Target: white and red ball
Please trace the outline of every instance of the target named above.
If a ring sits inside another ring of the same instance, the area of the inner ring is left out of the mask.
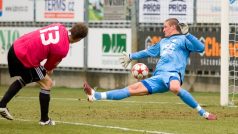
[[[149,72],[149,70],[147,66],[145,64],[141,63],[138,63],[136,64],[132,67],[131,72],[134,77],[135,78],[141,80],[139,79],[143,79],[146,78]]]

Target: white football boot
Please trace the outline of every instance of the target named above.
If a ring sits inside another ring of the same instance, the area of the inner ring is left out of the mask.
[[[0,108],[0,113],[2,117],[8,119],[9,120],[13,120],[13,118],[9,112],[10,111],[6,108]]]
[[[38,123],[42,126],[49,125],[55,125],[55,121],[51,120],[53,119],[48,119],[50,120],[43,122],[45,121],[41,121]]]

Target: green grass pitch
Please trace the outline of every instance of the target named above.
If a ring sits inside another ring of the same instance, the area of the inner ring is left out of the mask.
[[[119,134],[123,133],[130,134],[142,134],[157,133],[164,134],[168,133],[179,134],[238,134],[238,107],[221,107],[219,104],[219,93],[192,93],[196,100],[207,110],[218,115],[218,121],[208,121],[200,117],[195,110],[192,109],[185,105],[178,97],[171,93],[157,94],[147,96],[133,97],[119,101],[99,101],[91,103],[87,102],[84,93],[82,89],[62,88],[53,88],[51,92],[51,99],[49,116],[56,121],[56,126],[39,126],[38,124],[40,112],[39,107],[39,101],[38,97],[39,93],[39,88],[35,87],[24,87],[11,101],[8,105],[8,107],[15,120],[10,121],[0,118],[0,134],[41,134],[43,133],[50,134]],[[0,99],[6,91],[7,86],[0,86]]]

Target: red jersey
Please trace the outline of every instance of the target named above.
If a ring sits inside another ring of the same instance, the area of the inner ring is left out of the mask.
[[[31,68],[38,67],[42,61],[46,59],[46,64],[45,62],[44,66],[47,70],[51,70],[55,68],[58,64],[67,54],[69,50],[69,41],[68,32],[64,25],[57,23],[55,23],[37,30],[24,35],[16,40],[13,45],[15,53],[17,57],[26,68]]]

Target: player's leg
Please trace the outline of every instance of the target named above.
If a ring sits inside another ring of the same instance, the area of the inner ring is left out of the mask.
[[[23,80],[21,79],[19,79],[15,81],[11,84],[6,92],[0,102],[0,112],[1,116],[7,119],[12,120],[13,120],[13,118],[10,113],[8,109],[7,108],[8,101],[9,103],[10,101],[18,92],[21,88],[25,86],[25,84]]]
[[[2,116],[3,117],[7,119],[12,120],[13,118],[9,112],[7,108],[7,105],[10,101],[19,91],[19,90],[27,84],[27,82],[21,78],[20,78],[16,80],[11,84],[6,92],[0,102],[0,113]],[[11,77],[18,76],[20,76],[25,75],[25,74],[27,70],[25,70],[23,65],[22,64],[17,58],[14,51],[13,46],[9,49],[8,56],[8,66],[9,72]]]
[[[37,81],[37,82],[40,86],[41,89],[39,94],[39,98],[41,114],[41,118],[39,124],[42,125],[55,125],[55,122],[49,118],[48,114],[49,110],[50,96],[50,91],[53,85],[53,84],[52,80],[49,75],[46,74],[46,70],[42,67],[38,67],[40,68],[35,68],[35,69],[38,74],[36,75],[42,76],[44,77],[39,79],[41,80]]]
[[[109,100],[120,100],[126,98],[130,96],[135,96],[148,94],[148,90],[145,88],[141,82],[138,82],[127,87],[120,89],[115,89],[110,91],[104,92],[95,92],[87,82],[84,82],[84,90],[87,95],[88,95],[88,99],[89,101],[98,100],[106,99]]]
[[[130,96],[141,96],[146,95],[148,94],[148,90],[146,88],[141,82],[137,82],[137,83],[130,85],[127,87],[121,89],[117,89],[101,93],[98,92],[98,95],[97,95],[99,99],[117,100],[120,100],[126,98]],[[95,96],[96,98],[96,93]]]
[[[126,88],[119,89],[115,89],[110,91],[104,92],[95,92],[94,96],[96,100],[100,100],[104,99],[111,100],[120,100],[128,97],[131,96],[130,91],[129,93],[128,87],[124,87]]]
[[[131,85],[130,85],[127,87],[121,89],[117,89],[105,92],[95,92],[87,82],[84,82],[84,90],[88,97],[89,102],[90,101],[106,99],[109,100],[120,100],[126,98],[130,96],[141,96],[160,92],[164,92],[168,91],[168,90],[160,76],[153,76],[155,77],[148,78],[146,79]]]
[[[8,103],[18,92],[21,88],[25,86],[25,82],[20,78],[21,79],[18,79],[11,84],[6,92],[0,102],[0,108],[2,108],[6,107]]]
[[[178,79],[175,77],[171,77],[169,86],[170,90],[170,91],[179,96],[182,101],[192,108],[197,110],[200,116],[202,116],[209,120],[216,120],[216,116],[205,111],[197,102],[190,93],[186,90],[182,88],[181,88],[179,79]]]

